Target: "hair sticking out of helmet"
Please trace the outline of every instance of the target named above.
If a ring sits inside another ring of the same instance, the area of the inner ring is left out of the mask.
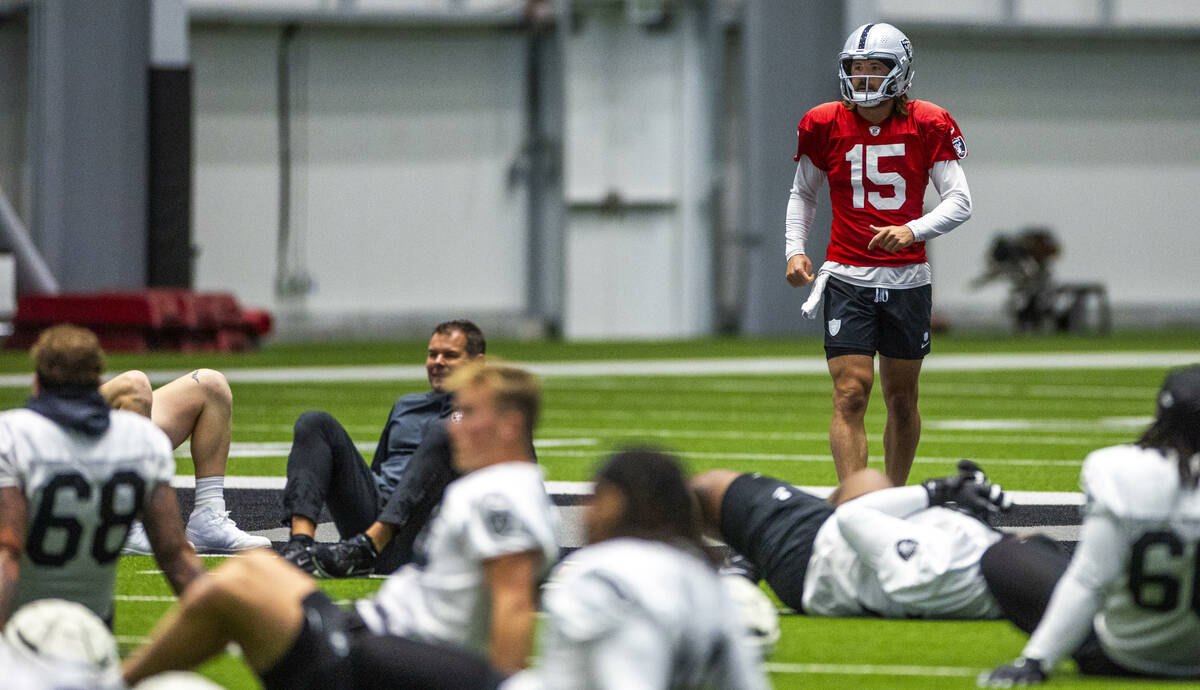
[[[912,46],[905,34],[892,25],[883,23],[861,25],[849,35],[838,58],[839,79],[842,96],[848,102],[867,107],[872,107],[907,93],[914,75]],[[854,60],[878,60],[889,67],[889,72],[881,77],[866,78],[852,74]]]
[[[1139,446],[1174,452],[1177,458],[1181,484],[1194,489],[1200,482],[1200,365],[1193,365],[1168,372],[1158,396],[1156,418],[1138,441]]]

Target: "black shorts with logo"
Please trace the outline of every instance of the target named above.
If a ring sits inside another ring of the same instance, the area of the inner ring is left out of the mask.
[[[324,593],[318,590],[307,596],[302,603],[304,619],[300,632],[287,652],[269,669],[259,674],[266,690],[356,690],[362,688],[391,687],[455,690],[495,690],[503,679],[483,658],[464,649],[390,635],[373,634],[355,613],[342,610]]]
[[[752,562],[783,603],[797,611],[802,611],[803,587],[805,576],[818,530],[834,511],[834,507],[825,500],[804,492],[789,483],[755,473],[740,475],[728,486],[721,505],[720,530],[725,543]]]
[[[826,285],[824,295],[824,340],[827,359],[848,354],[861,354],[872,356],[877,352],[883,356],[900,359],[921,359],[930,353],[930,339],[932,295],[930,285],[901,289],[860,287],[831,276]]]

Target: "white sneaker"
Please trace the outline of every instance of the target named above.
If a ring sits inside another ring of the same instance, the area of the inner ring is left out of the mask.
[[[152,548],[148,540],[148,537],[142,522],[139,520],[132,523],[121,551],[122,554],[148,555],[153,555]]]
[[[228,554],[255,548],[271,548],[271,543],[268,538],[249,534],[239,529],[229,515],[229,511],[215,511],[210,508],[204,508],[190,515],[186,528],[186,535],[198,553],[217,554]]]

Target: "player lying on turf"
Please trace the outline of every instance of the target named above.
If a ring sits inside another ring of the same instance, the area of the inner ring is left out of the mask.
[[[198,369],[153,390],[149,377],[142,371],[126,371],[103,383],[99,390],[106,402],[115,409],[128,410],[148,417],[167,434],[174,449],[188,439],[195,475],[195,498],[192,512],[186,524],[186,535],[198,552],[223,554],[270,546],[269,539],[242,531],[229,516],[224,497],[224,481],[232,431],[232,393],[224,375],[212,369]],[[152,550],[142,522],[134,522],[122,552],[150,556]]]
[[[738,615],[714,568],[706,561],[691,500],[676,459],[647,449],[617,453],[596,472],[594,500],[585,509],[584,524],[589,545],[566,557],[548,584],[543,602],[547,618],[541,634],[540,657],[537,667],[518,674],[502,685],[504,690],[579,689],[623,689],[714,688],[748,690],[768,687],[757,662],[742,644]]]
[[[143,518],[156,559],[177,594],[205,572],[186,536],[171,481],[176,467],[167,435],[142,415],[111,409],[98,391],[105,356],[95,335],[86,329],[64,325],[45,329],[31,350],[35,371],[33,395],[24,408],[0,412],[0,625],[15,606],[40,598],[60,598],[82,603],[111,625],[114,608],[113,592],[118,557],[132,521]]]
[[[1008,507],[1008,500],[998,485],[991,484],[977,465],[964,459],[956,476],[929,480],[920,485],[894,488],[879,471],[867,470],[849,476],[832,497],[839,505],[820,499],[785,482],[757,474],[742,474],[728,470],[711,470],[691,480],[707,527],[756,568],[783,602],[797,611],[814,616],[877,616],[891,618],[989,619],[999,617],[1000,611],[979,570],[980,556],[1003,536],[986,523],[985,516]]]
[[[1200,678],[1200,489],[1200,365],[1171,371],[1159,392],[1156,418],[1136,443],[1105,448],[1091,453],[1084,463],[1080,481],[1087,498],[1079,543],[1072,558],[1042,542],[1008,540],[984,558],[983,570],[1007,617],[1032,636],[1017,660],[980,677],[980,686],[1005,687],[1043,682],[1061,658],[1071,654],[1081,673],[1092,675]]]
[[[465,475],[448,486],[440,511],[429,526],[424,565],[409,564],[388,578],[374,597],[357,602],[352,613],[341,610],[320,590],[312,578],[268,551],[255,551],[234,559],[211,573],[158,623],[149,641],[130,655],[122,670],[128,684],[165,670],[190,668],[223,651],[229,640],[239,643],[245,660],[268,688],[397,687],[477,688],[498,678],[483,665],[466,663],[474,653],[486,655],[496,669],[509,674],[525,666],[531,649],[537,584],[557,559],[557,512],[544,489],[541,472],[527,454],[541,399],[535,379],[521,370],[475,363],[458,369],[447,386],[455,392],[455,416],[448,422],[456,467]]]

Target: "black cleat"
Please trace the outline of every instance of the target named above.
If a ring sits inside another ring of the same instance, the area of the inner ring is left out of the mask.
[[[312,557],[312,550],[315,544],[312,537],[305,535],[293,535],[280,551],[281,557],[301,570],[309,574],[314,574],[316,569]]]
[[[340,578],[366,576],[373,573],[378,553],[373,543],[366,534],[361,533],[351,538],[330,544],[318,544],[312,548],[312,559],[317,571],[316,576],[324,578]]]

